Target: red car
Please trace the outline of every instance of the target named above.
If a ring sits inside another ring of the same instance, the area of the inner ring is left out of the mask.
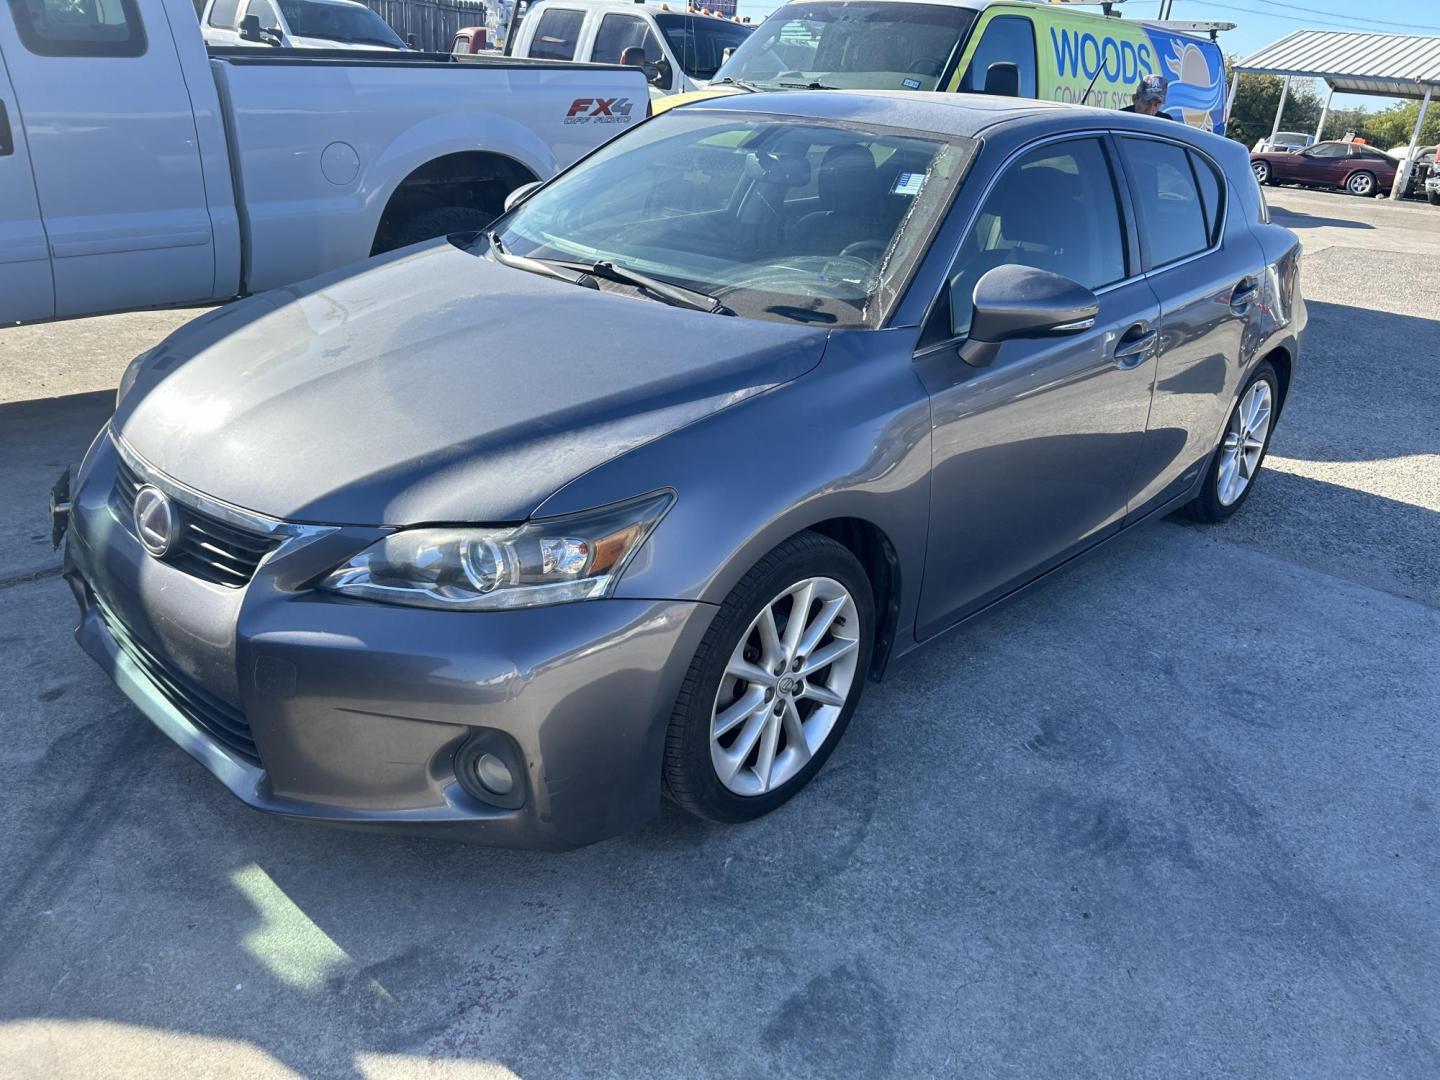
[[[1251,168],[1260,184],[1290,183],[1343,189],[1357,196],[1370,196],[1389,193],[1396,178],[1398,162],[1383,152],[1364,144],[1331,141],[1318,143],[1298,153],[1272,152],[1251,154]]]

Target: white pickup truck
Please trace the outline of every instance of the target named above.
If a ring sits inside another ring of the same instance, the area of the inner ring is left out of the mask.
[[[482,225],[499,212],[510,190],[554,173],[647,114],[647,84],[640,70],[504,58],[468,63],[406,51],[355,53],[290,49],[205,49],[192,0],[12,0],[0,6],[0,325],[114,311],[210,302],[292,283],[403,244]]]

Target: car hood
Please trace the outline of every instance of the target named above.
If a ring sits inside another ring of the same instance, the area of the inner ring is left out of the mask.
[[[291,521],[371,525],[521,521],[562,485],[611,458],[805,372],[820,362],[828,332],[809,327],[708,314],[623,295],[587,289],[503,266],[440,241],[356,273],[338,273],[224,307],[184,327],[138,361],[111,428],[149,464],[189,487],[235,505]]]

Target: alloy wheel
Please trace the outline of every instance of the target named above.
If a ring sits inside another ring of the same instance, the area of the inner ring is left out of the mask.
[[[1217,472],[1217,497],[1222,506],[1232,506],[1244,493],[1258,471],[1271,424],[1273,395],[1269,382],[1262,378],[1255,381],[1244,394],[1232,413],[1222,445],[1220,466]]]
[[[1359,196],[1367,196],[1373,192],[1374,180],[1368,173],[1358,173],[1351,177],[1348,185],[1351,192]]]
[[[1263,162],[1256,162],[1252,164],[1252,170],[1257,180],[1260,184],[1264,184],[1268,181],[1270,170],[1268,164]]]
[[[784,784],[801,771],[832,733],[857,678],[861,625],[855,600],[843,585],[829,577],[810,577],[795,583],[763,606],[732,651],[712,708],[710,735],[711,761],[718,779],[729,791],[742,796],[764,795]]]

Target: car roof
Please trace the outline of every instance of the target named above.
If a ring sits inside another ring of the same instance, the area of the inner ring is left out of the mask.
[[[736,25],[744,25],[753,29],[758,23],[743,24],[730,17],[716,13],[705,13],[698,10],[688,10],[679,4],[659,3],[644,3],[637,0],[543,0],[534,7],[582,8],[586,9],[601,8],[620,10],[632,13],[637,13],[647,11],[653,14],[685,15],[697,18],[708,18]]]
[[[1189,135],[1222,142],[1226,141],[1168,119],[1158,119],[1120,111],[1041,100],[988,95],[894,90],[796,90],[729,95],[687,103],[675,112],[703,110],[753,112],[821,120],[867,122],[945,136],[974,137],[998,127],[1033,127],[1037,135],[1048,131],[1100,129]]]

